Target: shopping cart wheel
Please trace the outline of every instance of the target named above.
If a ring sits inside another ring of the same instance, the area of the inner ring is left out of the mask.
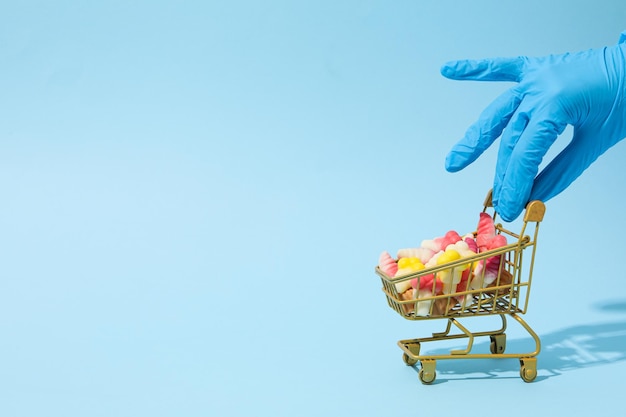
[[[435,370],[436,364],[435,360],[430,360],[426,361],[421,361],[421,368],[418,374],[420,381],[424,384],[430,384],[435,381],[436,376],[436,372]]]
[[[524,358],[520,360],[520,377],[526,382],[530,382],[534,381],[537,375],[536,358]]]
[[[402,358],[404,362],[407,366],[411,366],[415,365],[418,361],[419,360],[411,358],[408,354],[404,353]]]
[[[506,334],[502,334],[491,335],[490,337],[491,341],[490,346],[490,350],[492,354],[501,354],[505,352],[506,344]]]

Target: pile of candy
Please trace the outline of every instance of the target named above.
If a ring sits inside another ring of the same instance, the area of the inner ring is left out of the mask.
[[[414,278],[398,281],[395,285],[400,300],[412,300],[427,299],[419,302],[403,304],[406,312],[422,316],[433,314],[443,314],[459,303],[466,307],[472,299],[464,294],[434,300],[442,301],[431,306],[433,295],[452,294],[489,287],[494,284],[500,271],[499,285],[508,284],[511,278],[504,268],[500,270],[501,255],[496,255],[477,262],[455,263],[456,266]],[[477,231],[463,236],[452,230],[440,237],[430,240],[424,240],[418,248],[400,249],[395,259],[386,251],[381,252],[378,267],[388,277],[395,278],[414,274],[425,269],[450,263],[474,256],[480,253],[507,245],[506,236],[497,234],[493,219],[488,213],[480,213]]]

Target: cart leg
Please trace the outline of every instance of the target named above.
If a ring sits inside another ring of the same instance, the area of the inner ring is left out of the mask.
[[[402,358],[404,363],[408,366],[412,366],[416,364],[418,361],[419,360],[415,359],[407,354],[408,353],[403,353],[403,354]]]
[[[492,354],[501,354],[505,352],[506,344],[506,334],[496,334],[490,336],[491,343],[490,346],[490,350]]]
[[[527,355],[531,358],[536,356],[539,354],[541,347],[541,343],[539,337],[533,330],[521,317],[514,313],[512,313],[511,316],[512,317],[519,322],[519,323],[529,334],[535,342],[535,351]]]
[[[500,316],[502,323],[501,329],[495,332],[497,333],[495,334],[504,333],[507,327],[507,325],[506,316],[503,314],[498,315]]]
[[[434,339],[438,339],[443,338],[448,335],[451,329],[452,319],[448,319],[446,328],[447,329],[442,332],[437,332],[432,334]]]
[[[436,360],[421,360],[421,368],[418,374],[420,381],[424,384],[431,384],[435,380],[436,376]]]
[[[408,340],[404,341],[399,341],[398,346],[403,350],[403,354],[402,358],[404,362],[408,366],[413,366],[418,362],[418,358],[420,354],[420,349],[421,345],[419,341],[415,340]]]
[[[537,375],[537,365],[536,358],[520,358],[520,377],[526,382],[533,382]]]
[[[474,334],[472,333],[466,328],[462,325],[456,320],[452,318],[448,320],[455,325],[458,329],[462,331],[464,335],[468,338],[468,344],[466,350],[451,350],[449,354],[456,355],[467,355],[471,351],[473,344],[474,338]]]

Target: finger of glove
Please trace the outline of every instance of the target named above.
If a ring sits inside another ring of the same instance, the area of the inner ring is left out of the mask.
[[[530,110],[527,101],[520,104],[517,112],[512,117],[509,123],[502,134],[497,157],[493,191],[493,199],[495,203],[500,192],[504,178],[508,168],[510,159],[520,138],[527,126],[529,121],[528,111]]]
[[[519,82],[522,76],[523,70],[527,61],[526,57],[516,57],[514,58],[499,58],[476,60],[462,60],[450,61],[444,64],[440,70],[441,74],[449,79],[460,80],[495,81],[510,81]]]
[[[529,199],[535,178],[543,158],[560,133],[564,130],[566,124],[546,117],[534,117],[529,119],[524,115],[520,115],[517,128],[521,127],[526,119],[527,123],[521,132],[514,131],[502,142],[497,168],[494,184],[493,199],[494,208],[505,221],[513,221],[520,215]],[[505,157],[500,162],[500,156]]]
[[[461,170],[476,160],[500,135],[519,105],[522,99],[511,89],[501,95],[488,106],[483,111],[476,122],[470,126],[461,140],[454,145],[446,157],[445,166],[447,171],[454,172]]]
[[[530,199],[535,200],[547,201],[562,192],[584,172],[606,149],[594,146],[598,142],[592,133],[587,134],[585,131],[575,131],[572,140],[569,145],[562,150],[542,171],[536,178],[530,195]]]

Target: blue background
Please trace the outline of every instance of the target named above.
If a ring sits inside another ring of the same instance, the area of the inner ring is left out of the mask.
[[[388,308],[374,269],[381,251],[409,247],[450,230],[472,231],[493,176],[495,148],[459,174],[444,171],[444,156],[482,109],[509,84],[446,81],[439,73],[440,64],[453,59],[558,53],[612,45],[626,26],[626,7],[621,0],[573,1],[277,1],[125,1],[1,1],[0,14],[0,416],[206,416],[435,415],[506,411],[510,415],[573,413],[579,415],[622,408],[626,352],[626,274],[624,270],[624,143],[616,145],[566,191],[549,202],[542,228],[527,319],[543,340],[535,383],[521,382],[517,360],[439,361],[435,385],[422,386],[414,369],[403,365],[396,340],[425,336],[444,327],[441,321],[409,322]],[[506,349],[526,348],[525,334],[512,324]]]

